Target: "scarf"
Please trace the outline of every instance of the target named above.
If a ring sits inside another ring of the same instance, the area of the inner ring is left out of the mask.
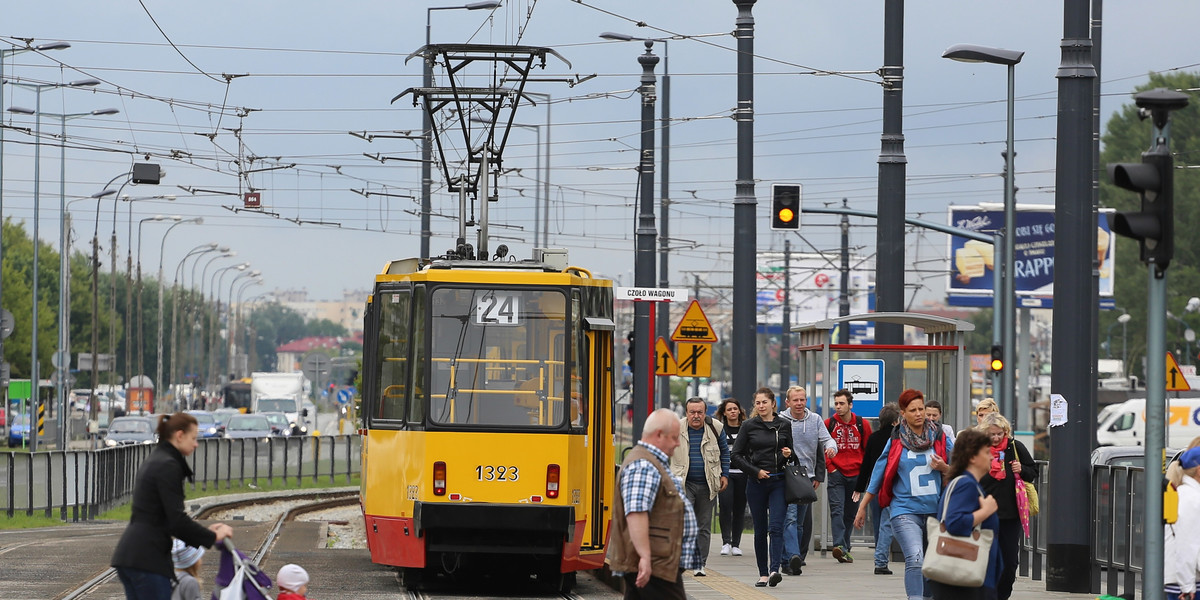
[[[1007,443],[999,447],[995,446],[990,446],[992,458],[989,474],[994,480],[1003,480],[1006,478],[1005,459],[1005,449]]]
[[[900,431],[898,436],[904,448],[915,453],[923,452],[930,449],[941,430],[927,423],[925,427],[925,433],[923,436],[918,434],[910,429],[906,421],[896,428]]]

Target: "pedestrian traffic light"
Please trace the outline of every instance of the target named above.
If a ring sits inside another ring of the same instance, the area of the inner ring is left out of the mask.
[[[771,230],[798,230],[800,226],[800,208],[801,188],[800,184],[772,184],[772,201]]]
[[[1160,273],[1167,268],[1173,256],[1173,158],[1162,144],[1143,154],[1141,163],[1117,163],[1108,165],[1108,173],[1113,183],[1119,187],[1139,193],[1141,198],[1140,211],[1124,211],[1110,214],[1110,225],[1114,233],[1137,240],[1140,245],[1140,257],[1143,263],[1156,266],[1156,271]]]
[[[1003,371],[1004,367],[1003,350],[1002,345],[997,344],[992,346],[991,351],[991,359],[989,365],[991,371],[997,373]]]

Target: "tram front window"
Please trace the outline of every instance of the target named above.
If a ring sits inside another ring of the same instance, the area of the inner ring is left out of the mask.
[[[489,427],[558,427],[564,423],[565,365],[570,364],[570,347],[566,342],[566,297],[561,291],[549,289],[471,289],[442,287],[432,293],[430,304],[432,350],[429,359],[431,379],[429,420],[438,424]]]

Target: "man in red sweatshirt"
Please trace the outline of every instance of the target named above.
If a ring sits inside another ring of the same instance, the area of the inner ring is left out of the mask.
[[[828,461],[828,496],[834,548],[833,555],[840,562],[847,563],[852,562],[850,538],[853,528],[853,522],[859,505],[853,498],[853,492],[861,469],[866,441],[871,434],[870,423],[852,412],[853,400],[852,394],[844,388],[833,393],[835,415],[826,420],[825,424],[838,448],[837,454]]]

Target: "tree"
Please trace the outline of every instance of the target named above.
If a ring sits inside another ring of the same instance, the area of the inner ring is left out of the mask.
[[[1131,317],[1128,327],[1130,371],[1146,376],[1140,364],[1148,351],[1161,352],[1185,347],[1184,328],[1200,329],[1200,315],[1184,311],[1187,300],[1200,294],[1200,174],[1188,167],[1200,163],[1200,105],[1194,98],[1187,108],[1172,113],[1170,147],[1175,159],[1174,185],[1175,195],[1175,255],[1168,270],[1167,291],[1167,309],[1187,323],[1185,328],[1173,319],[1168,319],[1166,333],[1167,349],[1147,349],[1145,340],[1146,316],[1147,268],[1140,260],[1137,241],[1116,237],[1114,300],[1118,306],[1127,310]],[[1102,170],[1107,163],[1140,161],[1140,155],[1151,146],[1151,122],[1138,118],[1138,110],[1132,99],[1109,119],[1102,140],[1104,144],[1100,162]],[[1200,74],[1179,72],[1167,74],[1150,73],[1148,84],[1137,87],[1133,93],[1161,87],[1176,90],[1192,90],[1200,88]],[[1113,186],[1106,175],[1101,175],[1101,205],[1119,210],[1135,210],[1141,205],[1137,195]],[[1120,315],[1121,311],[1104,311],[1100,316],[1100,332],[1105,331]],[[1195,357],[1186,357],[1181,362],[1195,364]]]
[[[349,333],[345,327],[328,319],[314,319],[306,322],[306,336],[323,337],[348,337]]]

